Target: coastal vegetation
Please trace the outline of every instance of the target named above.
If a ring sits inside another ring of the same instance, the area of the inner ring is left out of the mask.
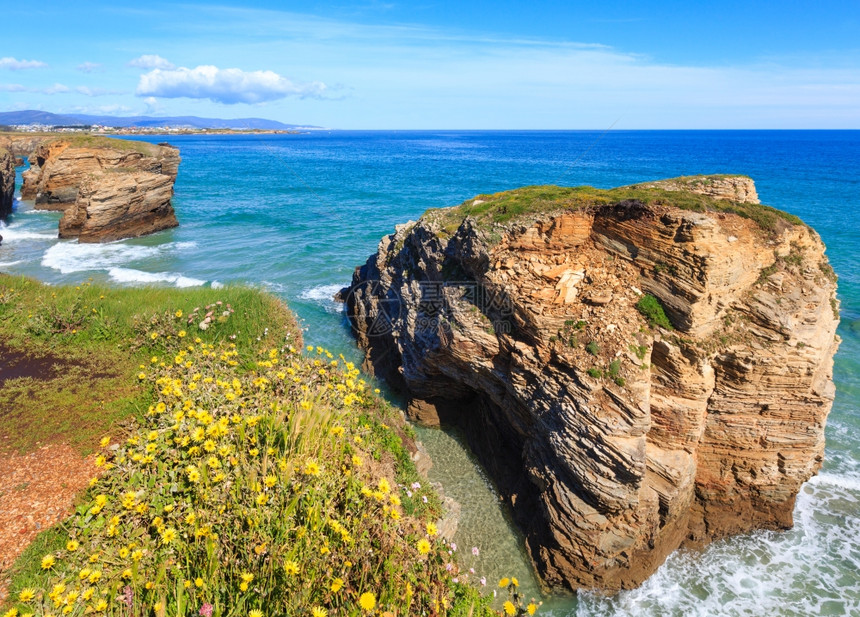
[[[615,204],[636,202],[646,206],[659,206],[664,205],[697,212],[716,212],[731,213],[753,220],[763,230],[769,233],[777,232],[781,222],[793,225],[803,224],[801,220],[796,216],[762,204],[721,199],[688,191],[669,190],[637,186],[615,188],[607,190],[587,186],[567,187],[545,185],[525,187],[488,195],[480,195],[456,207],[430,210],[424,215],[438,222],[446,233],[453,234],[465,218],[470,217],[480,226],[504,225],[522,219],[558,212],[610,206]]]
[[[18,436],[13,446],[23,451],[47,440],[68,438],[84,452],[94,450],[99,472],[67,521],[41,534],[13,566],[6,617],[30,615],[187,615],[220,616],[420,614],[495,615],[490,594],[482,594],[455,545],[441,538],[435,523],[441,513],[439,498],[418,475],[408,451],[413,436],[398,411],[385,402],[352,364],[320,347],[303,347],[292,315],[278,299],[252,289],[109,289],[90,284],[52,288],[27,279],[0,275],[0,328],[7,356],[18,358],[17,377],[4,383],[2,407],[20,411],[0,417],[2,433]],[[498,580],[499,608],[506,615],[533,614],[538,606],[519,597],[517,579]]]

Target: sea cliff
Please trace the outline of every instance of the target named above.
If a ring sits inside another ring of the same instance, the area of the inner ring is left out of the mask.
[[[832,359],[838,345],[836,282],[818,235],[795,217],[759,204],[753,181],[743,176],[694,176],[604,191],[590,188],[533,187],[475,198],[456,208],[429,211],[418,222],[399,226],[357,272],[344,296],[359,345],[368,352],[365,367],[407,395],[410,416],[426,423],[456,423],[464,426],[470,443],[496,482],[526,538],[528,552],[547,587],[555,589],[601,588],[611,590],[639,585],[679,546],[698,547],[725,535],[763,528],[790,528],[794,501],[801,484],[818,471],[823,458],[825,421],[833,400]]]
[[[30,168],[23,172],[22,198],[35,200],[35,209],[63,211],[64,215],[59,224],[59,237],[64,238],[78,237],[80,242],[103,242],[149,234],[178,225],[171,201],[180,159],[177,149],[167,144],[154,145],[144,142],[126,141],[88,135],[72,135],[52,139],[38,138],[11,140],[19,150],[31,146],[35,148],[29,156]]]
[[[14,157],[10,151],[0,147],[0,220],[4,219],[12,212],[15,184],[15,174]]]

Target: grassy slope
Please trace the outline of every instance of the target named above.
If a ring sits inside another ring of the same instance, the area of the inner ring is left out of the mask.
[[[519,218],[548,213],[614,204],[628,200],[636,200],[648,205],[666,205],[692,211],[703,212],[709,211],[734,213],[753,220],[766,231],[775,231],[781,220],[791,224],[803,224],[798,217],[764,205],[720,200],[690,192],[631,187],[624,187],[606,190],[588,186],[572,187],[549,186],[526,187],[489,195],[480,195],[452,208],[430,210],[424,215],[436,219],[448,233],[453,233],[466,217],[471,217],[480,225],[503,224],[513,222]],[[678,180],[690,180],[689,176]]]
[[[424,524],[439,515],[438,498],[426,487],[409,489],[419,479],[402,441],[409,434],[398,413],[367,388],[355,369],[318,348],[305,355],[295,351],[299,336],[291,315],[276,298],[248,289],[106,289],[93,286],[47,287],[26,279],[0,276],[0,336],[16,351],[116,373],[111,377],[83,370],[74,379],[80,387],[48,377],[32,391],[55,391],[51,409],[37,396],[15,398],[22,412],[0,418],[1,431],[17,435],[16,448],[25,449],[50,438],[70,438],[87,450],[104,434],[112,437],[99,462],[105,470],[68,521],[40,535],[12,568],[11,601],[16,614],[105,614],[196,615],[209,604],[213,615],[311,615],[358,615],[386,609],[395,614],[495,615],[474,588],[455,582],[447,546]],[[91,399],[105,379],[116,381],[101,407],[93,408]],[[193,310],[219,301],[208,329],[198,329],[207,311]],[[527,614],[510,582],[511,614]],[[119,431],[117,424],[135,419]],[[56,415],[69,418],[58,425]]]
[[[151,348],[162,348],[168,341],[152,341],[143,348],[135,339],[153,317],[171,310],[183,310],[187,315],[195,308],[219,301],[239,308],[242,319],[251,324],[267,323],[270,338],[288,333],[299,337],[292,318],[275,298],[242,288],[175,290],[159,288],[127,289],[108,289],[85,284],[75,287],[48,287],[28,279],[0,274],[0,340],[8,351],[25,355],[37,368],[33,375],[5,382],[0,391],[0,416],[0,446],[26,452],[38,445],[61,438],[87,454],[104,433],[130,417],[139,416],[149,404],[151,395],[140,391],[137,381],[138,366],[148,360]],[[229,335],[216,329],[196,332],[207,342],[216,342]],[[256,335],[247,330],[237,334],[237,341],[244,350],[256,341]]]

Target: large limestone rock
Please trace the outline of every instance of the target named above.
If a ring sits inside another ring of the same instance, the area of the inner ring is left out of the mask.
[[[378,252],[356,271],[346,302],[358,341],[367,353],[366,367],[412,398],[408,410],[427,422],[457,422],[465,427],[471,445],[497,483],[526,538],[528,552],[547,586],[556,589],[600,588],[611,590],[639,585],[679,546],[700,546],[719,537],[760,528],[790,528],[796,493],[822,464],[825,422],[833,400],[832,359],[838,345],[836,283],[817,233],[793,218],[758,204],[750,179],[714,178],[690,178],[608,191],[540,187],[483,197],[458,208],[433,211],[381,241]],[[635,307],[647,294],[659,299],[675,329],[650,324]]]
[[[143,171],[132,171],[126,172],[106,171],[94,174],[85,179],[80,186],[76,201],[71,208],[66,209],[59,225],[59,237],[64,238],[78,237],[79,242],[104,242],[144,235],[179,225],[170,202],[173,192],[173,180],[170,176]]]
[[[14,156],[6,149],[0,148],[0,220],[4,219],[12,212],[15,184],[15,175]]]
[[[162,174],[175,181],[180,160],[178,150],[170,146],[86,136],[87,137],[59,138],[49,142],[40,144],[30,156],[31,168],[23,173],[22,199],[35,199],[35,209],[64,211],[75,203],[79,188],[86,178],[101,171],[114,169]]]

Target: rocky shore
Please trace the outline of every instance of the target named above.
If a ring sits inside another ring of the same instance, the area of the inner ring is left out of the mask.
[[[23,172],[22,198],[34,200],[36,209],[62,211],[64,215],[59,224],[59,237],[64,238],[78,237],[80,242],[103,242],[145,235],[178,225],[171,201],[180,159],[178,150],[168,144],[155,145],[144,142],[120,140],[88,135],[52,136],[0,135],[0,145],[4,144],[16,155],[28,155],[30,168]]]
[[[762,528],[790,528],[794,501],[801,484],[818,471],[823,458],[825,421],[833,400],[832,359],[838,345],[836,282],[818,235],[796,218],[759,204],[752,180],[741,176],[696,176],[603,191],[587,188],[534,187],[477,198],[455,208],[429,211],[418,222],[399,226],[356,273],[345,297],[359,345],[368,353],[365,367],[407,395],[409,415],[427,424],[458,423],[465,428],[469,441],[502,492],[526,538],[528,552],[547,587],[554,589],[598,588],[612,590],[640,585],[677,547],[698,547],[726,535]]]

